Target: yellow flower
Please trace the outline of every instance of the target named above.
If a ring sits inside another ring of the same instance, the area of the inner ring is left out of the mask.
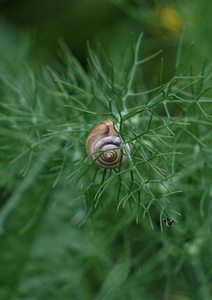
[[[168,7],[158,7],[154,9],[153,14],[156,18],[156,22],[151,30],[155,33],[154,34],[159,36],[164,37],[171,34],[178,34],[181,32],[183,23],[182,19],[178,12],[174,9],[170,7],[166,6]]]

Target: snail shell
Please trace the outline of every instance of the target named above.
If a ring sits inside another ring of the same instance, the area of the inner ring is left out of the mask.
[[[129,159],[124,151],[120,149],[121,145],[121,141],[115,129],[114,129],[112,121],[108,119],[94,126],[90,132],[87,138],[86,143],[86,149],[87,153],[90,157],[95,163],[97,165],[102,168],[110,169],[114,169],[119,167],[121,158],[123,158],[121,164],[123,164]],[[125,144],[129,153],[130,151],[129,144]],[[102,151],[99,153],[97,152]]]

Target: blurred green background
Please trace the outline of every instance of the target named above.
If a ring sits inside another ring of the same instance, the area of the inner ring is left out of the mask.
[[[212,206],[207,202],[205,214],[201,214],[198,202],[193,203],[190,197],[179,199],[178,208],[183,217],[179,223],[161,231],[158,223],[152,231],[147,219],[137,225],[130,218],[130,212],[122,212],[116,217],[112,203],[93,223],[89,220],[79,227],[84,217],[84,207],[81,201],[77,201],[73,204],[71,200],[81,196],[80,192],[74,191],[74,185],[67,180],[67,173],[63,172],[55,189],[52,188],[55,179],[49,171],[54,166],[49,150],[41,155],[40,160],[27,171],[20,172],[23,161],[11,165],[10,161],[14,160],[14,154],[7,151],[7,144],[16,146],[11,130],[7,132],[7,122],[2,116],[2,125],[1,146],[1,169],[0,173],[1,209],[0,220],[4,219],[0,245],[0,299],[30,300],[43,299],[84,299],[114,300],[123,299],[211,299],[212,249],[211,229],[212,223]],[[59,58],[59,41],[63,38],[73,54],[87,71],[87,53],[86,42],[89,41],[94,48],[101,44],[107,56],[118,61],[125,48],[129,47],[132,32],[136,39],[140,33],[144,33],[141,55],[145,57],[163,48],[164,68],[164,79],[168,80],[175,70],[175,59],[179,42],[182,38],[186,48],[190,48],[190,55],[184,60],[185,68],[189,69],[191,65],[195,73],[201,72],[204,61],[211,65],[212,33],[212,7],[209,0],[197,1],[175,1],[119,0],[115,1],[81,0],[53,0],[49,1],[21,0],[12,1],[2,0],[0,4],[0,89],[1,101],[10,101],[9,82],[15,90],[17,84],[27,88],[27,76],[24,72],[26,65],[34,71],[39,80],[44,80],[43,69],[47,64],[59,72],[65,68]],[[148,88],[156,71],[155,65],[151,62],[144,69],[146,87]],[[195,194],[192,190],[196,183],[187,182],[184,188]],[[10,211],[10,203],[17,204]],[[211,190],[206,196],[211,200]],[[196,184],[201,185],[200,176]],[[205,177],[211,177],[209,170]],[[49,126],[44,122],[41,127]],[[4,114],[4,106],[0,110]]]
[[[46,63],[53,62],[58,45],[58,38],[64,38],[73,53],[80,61],[85,62],[86,52],[86,41],[95,42],[100,42],[108,54],[116,52],[129,44],[131,32],[136,36],[141,32],[145,32],[146,43],[144,43],[144,51],[148,51],[161,47],[164,49],[173,47],[173,52],[176,46],[178,36],[183,31],[186,35],[187,41],[194,41],[207,51],[210,43],[210,8],[205,0],[201,3],[188,1],[177,1],[171,5],[169,1],[129,1],[125,0],[113,1],[100,1],[92,0],[88,1],[84,0],[80,1],[75,0],[71,1],[64,0],[60,1],[20,1],[1,1],[1,16],[2,38],[8,38],[0,45],[3,47],[12,40],[11,43],[17,42],[26,30],[30,33],[31,41],[31,58],[35,60],[36,64],[40,62]]]

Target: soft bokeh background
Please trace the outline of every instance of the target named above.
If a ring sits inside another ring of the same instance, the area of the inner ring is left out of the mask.
[[[67,179],[67,174],[62,174],[56,189],[52,188],[54,181],[48,171],[54,166],[45,152],[36,166],[22,172],[20,164],[12,168],[9,162],[14,159],[12,152],[4,157],[8,142],[13,145],[14,137],[4,126],[4,136],[1,140],[1,171],[0,175],[1,207],[3,212],[8,203],[18,203],[7,215],[2,233],[0,248],[0,299],[52,299],[115,299],[200,299],[210,299],[211,291],[210,279],[212,272],[212,260],[210,230],[212,222],[210,205],[206,214],[201,214],[198,203],[189,203],[181,209],[182,223],[161,232],[159,226],[153,231],[147,221],[137,225],[130,218],[129,214],[115,215],[112,204],[108,210],[98,217],[94,224],[89,220],[82,226],[78,226],[84,216],[84,207],[80,201],[70,202],[79,196]],[[97,48],[100,42],[107,56],[118,61],[125,48],[129,47],[132,33],[137,38],[140,33],[144,33],[141,51],[143,58],[163,48],[164,68],[164,80],[168,80],[173,75],[178,44],[183,40],[186,48],[190,48],[190,55],[185,57],[184,63],[189,69],[192,64],[194,74],[201,72],[204,62],[211,65],[212,33],[212,7],[209,0],[195,1],[175,1],[119,0],[115,1],[81,0],[55,0],[47,1],[23,0],[9,1],[0,0],[0,55],[1,99],[5,101],[10,99],[10,94],[5,87],[5,82],[15,89],[17,85],[24,86],[27,94],[26,64],[43,81],[42,69],[47,65],[60,72],[64,68],[58,56],[59,50],[59,41],[64,40],[74,55],[87,71],[87,53],[86,42]],[[155,64],[150,62],[144,70],[147,89],[156,73]],[[8,169],[4,165],[4,160],[8,161]],[[4,219],[4,213],[0,217]]]

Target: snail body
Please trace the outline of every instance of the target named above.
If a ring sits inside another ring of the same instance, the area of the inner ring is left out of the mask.
[[[110,169],[114,169],[119,167],[121,158],[122,159],[121,164],[124,164],[128,159],[127,155],[126,155],[125,151],[120,149],[121,145],[121,141],[119,136],[115,129],[111,120],[108,119],[94,126],[90,132],[87,138],[86,143],[86,149],[87,153],[90,157],[90,159],[94,161],[95,164],[102,168]],[[130,151],[129,144],[125,144],[129,153]]]

